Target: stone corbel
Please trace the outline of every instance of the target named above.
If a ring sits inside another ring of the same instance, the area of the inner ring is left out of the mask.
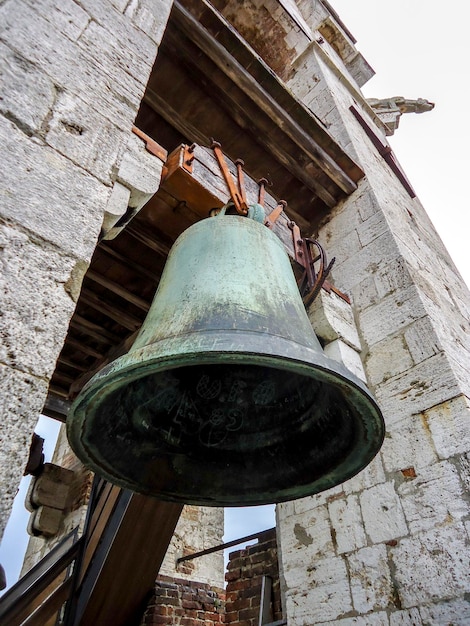
[[[116,237],[156,192],[159,187],[163,166],[167,156],[167,152],[155,142],[138,129],[134,128],[126,147],[116,175],[116,179],[105,211],[100,238],[108,240]]]
[[[329,292],[322,290],[309,308],[308,315],[316,334],[323,345],[325,354],[329,357],[344,364],[348,369],[360,379],[366,382],[366,378],[360,354],[362,348],[356,326],[351,305],[333,291]]]
[[[58,533],[63,518],[68,504],[70,490],[75,472],[51,463],[45,463],[40,474],[32,478],[25,500],[25,506],[31,513],[28,525],[28,533],[33,536],[40,536],[51,537]]]

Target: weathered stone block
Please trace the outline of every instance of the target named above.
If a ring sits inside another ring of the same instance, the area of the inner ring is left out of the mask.
[[[173,0],[141,0],[127,4],[126,15],[130,17],[137,28],[143,31],[155,42],[160,43],[164,32],[173,2]]]
[[[44,506],[61,510],[66,508],[70,485],[74,476],[74,472],[65,468],[50,463],[46,463],[40,475],[32,479],[30,488],[27,496],[31,504],[35,507]]]
[[[341,484],[337,486],[329,489],[320,493],[293,501],[295,513],[300,514],[311,510],[319,506],[326,504],[332,498],[343,495],[343,489]]]
[[[117,163],[126,141],[129,133],[125,133],[106,118],[97,113],[93,105],[86,103],[75,95],[68,93],[61,93],[55,104],[49,124],[46,141],[49,145],[108,185],[112,182]]]
[[[388,379],[398,375],[411,368],[414,364],[413,360],[402,335],[397,336],[380,341],[373,346],[365,358],[365,366],[368,379],[372,385],[376,385]]]
[[[27,529],[29,534],[35,536],[41,535],[45,537],[51,537],[57,534],[60,528],[62,517],[62,511],[58,509],[45,506],[41,506],[31,514]]]
[[[387,425],[393,424],[411,416],[416,415],[461,394],[460,384],[444,353],[440,353],[392,378],[375,389],[376,399],[387,417]]]
[[[366,377],[360,356],[357,351],[341,340],[338,339],[327,344],[324,349],[326,356],[345,365],[347,369],[351,371],[356,377],[366,382]]]
[[[289,624],[296,626],[306,626],[336,619],[352,610],[352,604],[348,576],[344,559],[331,557],[325,560],[320,560],[306,566],[305,562],[297,568],[290,569],[285,575],[287,585],[286,600],[287,613],[289,617]]]
[[[470,571],[468,567],[470,556],[470,549],[468,545],[468,538],[462,524],[448,524],[409,538],[402,539],[397,546],[390,549],[390,553],[395,567],[395,577],[402,606],[408,608],[447,599],[458,597],[470,591]]]
[[[105,239],[113,238],[110,232],[118,220],[123,216],[124,216],[128,208],[131,194],[130,189],[117,182],[113,186],[112,192],[105,210],[101,232]],[[116,228],[116,235],[121,229]]]
[[[403,257],[399,256],[385,266],[381,266],[374,274],[374,280],[379,300],[381,300],[386,296],[398,291],[403,291],[413,285],[413,281],[410,272],[410,268]]]
[[[430,319],[426,317],[415,321],[405,331],[404,336],[406,344],[415,364],[417,364],[435,355],[442,351],[442,346],[437,336],[436,331],[432,324]]]
[[[354,477],[342,484],[345,494],[355,493],[362,491],[385,481],[385,475],[381,455],[377,454],[370,464],[361,472]]]
[[[333,500],[328,506],[334,538],[336,543],[336,550],[338,554],[351,552],[365,546],[367,542],[363,524],[359,502],[357,496],[349,496],[349,498]]]
[[[390,615],[390,626],[420,626],[423,624],[418,608],[414,608],[404,611],[396,611]]]
[[[437,405],[423,412],[424,418],[430,429],[438,455],[442,458],[447,458],[456,454],[460,454],[468,450],[468,443],[470,440],[470,401],[465,395],[460,395],[446,402]]]
[[[336,285],[345,290],[351,290],[365,279],[379,272],[391,264],[400,254],[396,242],[394,242],[389,233],[385,233],[377,238],[365,248],[362,248],[350,256],[341,257],[335,250],[329,252],[337,255],[333,273]],[[359,308],[361,307],[361,298],[355,300]],[[345,233],[345,246],[347,246],[347,238]],[[355,242],[355,238],[353,244],[356,248]],[[323,232],[321,236],[323,242]],[[329,247],[325,248],[329,251]]]
[[[374,240],[388,231],[389,227],[382,212],[375,212],[372,216],[368,218],[356,227],[361,245],[364,247],[368,246]]]
[[[20,478],[26,465],[33,431],[47,394],[47,381],[12,369],[0,363],[0,386],[2,390],[0,397],[0,414],[2,418],[2,429],[0,433],[0,483],[1,487],[0,510],[0,534],[2,535],[16,494]]]
[[[429,605],[420,607],[420,612],[423,624],[427,625],[446,626],[468,626],[470,623],[470,600],[467,598],[462,598],[435,605]]]
[[[136,134],[129,134],[123,153],[117,174],[117,180],[131,190],[131,194],[129,205],[133,208],[140,209],[158,189],[160,182],[163,162],[145,149],[145,144]]]
[[[365,340],[369,346],[371,346],[390,337],[391,332],[395,333],[401,329],[408,327],[411,322],[424,316],[425,311],[415,287],[406,288],[408,289],[396,291],[392,294],[383,298],[375,306],[371,306],[363,312],[359,314],[359,324]]]
[[[373,543],[385,542],[408,534],[408,530],[400,501],[394,487],[393,482],[387,482],[368,489],[360,495],[361,510],[366,532]]]
[[[389,626],[388,615],[384,612],[379,613],[371,613],[364,617],[359,616],[357,617],[351,617],[343,619],[331,621],[324,623],[316,623],[316,626]],[[311,623],[305,621],[305,626],[311,626]]]
[[[155,44],[142,32],[134,28],[130,21],[123,19],[117,26],[117,21],[113,21],[114,30],[109,29],[109,20],[106,28],[95,22],[91,21],[80,38],[79,44],[94,61],[101,64],[110,75],[125,86],[134,85],[129,95],[136,97],[138,95],[142,96],[156,53]],[[135,41],[129,35],[129,31],[134,35]],[[132,77],[130,83],[128,77]]]
[[[50,23],[53,29],[63,34],[72,41],[77,40],[84,31],[90,20],[90,16],[73,0],[60,0],[60,3],[55,0],[25,0],[26,3]]]
[[[325,290],[321,290],[309,309],[308,315],[316,334],[327,344],[337,339],[341,339],[355,349],[360,350],[361,346],[354,319],[353,311],[351,306],[341,298],[332,292],[328,294]]]
[[[58,89],[64,89],[93,104],[96,110],[127,131],[133,122],[143,94],[144,83],[148,79],[144,72],[150,72],[152,59],[145,71],[141,62],[133,73],[139,75],[139,80],[129,73],[120,68],[116,69],[111,54],[98,60],[91,57],[89,51],[69,39],[59,31],[47,20],[21,0],[0,4],[0,37],[8,41],[9,46],[21,56],[43,70],[51,79]],[[109,32],[105,36],[109,40]]]
[[[412,466],[418,468],[422,468],[431,465],[437,461],[437,455],[430,435],[429,430],[419,417],[414,415],[397,422],[390,424],[385,413],[385,419],[387,426],[387,431],[383,445],[381,450],[381,454],[386,471],[391,472],[399,471]]]
[[[64,252],[88,261],[96,245],[96,240],[100,230],[104,210],[110,190],[92,176],[50,148],[31,141],[12,124],[1,117],[0,122],[0,135],[4,149],[3,154],[3,186],[1,198],[0,213],[6,219],[19,224],[30,231],[61,248]]]
[[[417,474],[417,478],[405,482],[397,488],[411,534],[460,520],[469,514],[469,504],[466,500],[456,467],[449,462],[441,462],[425,468]]]
[[[369,612],[388,608],[393,594],[393,587],[388,562],[386,549],[384,545],[363,548],[347,557],[351,583],[351,590],[354,608],[362,615]]]
[[[64,288],[76,262],[74,258],[62,254],[52,247],[39,245],[31,240],[25,233],[6,226],[0,226],[0,261],[4,269],[0,279],[2,298],[0,304],[0,361],[11,366],[45,379],[51,375],[66,334],[69,320],[76,305]]]
[[[324,505],[303,513],[280,519],[280,530],[282,537],[282,551],[289,556],[284,565],[288,569],[301,567],[307,563],[313,563],[327,555],[333,548],[331,530],[327,508]]]
[[[31,63],[23,59],[6,46],[0,43],[0,82],[2,86],[2,95],[0,99],[0,112],[13,122],[22,130],[28,134],[38,131],[49,113],[56,95],[54,85],[47,75]]]

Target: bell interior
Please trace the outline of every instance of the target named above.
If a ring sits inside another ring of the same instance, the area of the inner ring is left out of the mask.
[[[356,396],[361,394],[346,384],[339,384],[322,371],[236,363],[204,363],[155,372],[124,382],[96,395],[87,406],[85,425],[82,429],[82,444],[94,465],[109,478],[125,487],[167,500],[198,504],[232,506],[277,502],[315,493],[338,483],[359,471],[370,459],[370,449],[365,460],[361,458],[361,447],[369,436]]]

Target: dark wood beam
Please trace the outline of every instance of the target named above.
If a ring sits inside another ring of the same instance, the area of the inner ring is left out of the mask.
[[[156,273],[144,267],[140,264],[133,261],[127,256],[123,254],[103,241],[99,245],[99,251],[109,256],[128,269],[129,269],[153,282],[157,284],[159,280],[159,275]]]
[[[133,220],[126,229],[126,234],[129,235],[151,249],[158,254],[166,258],[169,252],[171,246],[165,243],[161,240],[160,233],[153,233],[147,229],[141,224],[137,220]]]
[[[147,301],[134,294],[114,281],[109,279],[90,268],[89,268],[86,274],[86,278],[102,286],[139,308],[145,312],[149,309],[150,305]]]
[[[122,326],[132,331],[137,330],[141,325],[143,321],[116,307],[116,305],[107,302],[94,293],[83,288],[80,297],[81,303],[86,304],[97,311],[115,321]]]
[[[70,323],[70,327],[75,329],[84,334],[85,334],[102,343],[114,344],[120,341],[122,339],[117,335],[109,331],[101,326],[83,317],[75,312]]]

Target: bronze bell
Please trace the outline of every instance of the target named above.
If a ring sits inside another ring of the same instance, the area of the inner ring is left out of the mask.
[[[364,384],[340,364],[326,357],[313,331],[302,302],[287,254],[278,238],[261,223],[243,216],[222,215],[196,223],[182,234],[172,248],[151,309],[130,352],[101,370],[84,388],[72,407],[67,422],[69,440],[76,454],[89,468],[120,486],[167,501],[212,506],[244,506],[280,502],[314,494],[343,482],[365,468],[379,450],[385,433],[381,413]]]

